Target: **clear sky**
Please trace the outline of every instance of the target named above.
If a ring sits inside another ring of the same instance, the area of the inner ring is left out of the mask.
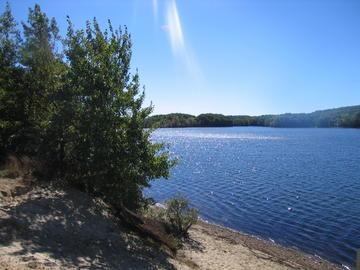
[[[29,7],[38,2],[42,9],[51,17],[55,17],[64,36],[66,28],[66,15],[70,16],[76,27],[84,27],[86,19],[91,19],[95,16],[103,27],[110,18],[114,26],[127,25],[134,41],[132,68],[138,68],[142,83],[146,88],[146,103],[152,101],[155,106],[155,113],[179,112],[197,114],[208,112],[228,114],[246,114],[255,115],[271,113],[296,112],[308,112],[321,109],[360,104],[360,0],[102,0],[9,0],[13,13],[17,21],[25,21]],[[0,0],[2,11],[5,5],[5,0]]]

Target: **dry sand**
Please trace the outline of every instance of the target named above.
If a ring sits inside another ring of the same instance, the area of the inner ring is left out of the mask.
[[[261,239],[212,224],[208,224],[201,221],[190,230],[190,240],[180,252],[178,258],[182,255],[185,261],[189,260],[198,267],[196,269],[245,269],[310,269],[329,270],[342,269],[338,266],[313,256],[308,255],[299,251],[283,247]]]
[[[64,190],[36,186],[30,189],[21,179],[0,179],[0,269],[18,270],[23,269],[217,269],[248,269],[341,269],[334,265],[314,257],[236,232],[221,227],[200,222],[190,230],[190,238],[179,251],[175,257],[155,245],[120,226],[118,220],[112,216],[107,206],[100,201],[95,200],[83,193],[72,189]]]

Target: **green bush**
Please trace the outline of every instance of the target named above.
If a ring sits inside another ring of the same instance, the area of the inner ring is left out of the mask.
[[[166,218],[171,225],[175,232],[179,236],[187,236],[189,230],[191,226],[197,222],[198,216],[198,212],[195,208],[190,208],[189,205],[188,200],[182,196],[178,195],[171,199],[166,202],[166,208],[165,212]]]
[[[158,206],[145,204],[143,208],[141,213],[144,217],[160,221],[167,223],[166,216],[166,209]]]

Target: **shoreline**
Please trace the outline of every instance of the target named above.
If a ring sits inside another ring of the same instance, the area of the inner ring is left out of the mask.
[[[288,248],[264,239],[225,227],[200,220],[189,229],[189,237],[175,255],[171,254],[159,246],[121,226],[105,204],[75,189],[57,189],[53,187],[43,187],[39,185],[30,186],[20,179],[0,179],[0,269],[12,269],[16,270],[31,269],[45,270],[56,269],[103,269],[152,269],[191,270],[195,269],[274,270],[293,270],[297,269],[320,270],[334,270],[345,269],[340,266],[317,257],[294,249]]]
[[[247,234],[224,226],[208,222],[209,221],[199,220],[197,224],[194,228],[194,230],[200,230],[202,234],[206,234],[215,239],[219,239],[226,242],[230,243],[231,245],[245,247],[254,253],[257,258],[271,261],[277,264],[283,265],[292,269],[317,269],[321,270],[340,269],[352,269],[329,261],[318,256],[306,253],[300,250],[284,246],[272,241],[261,238],[254,235]]]
[[[195,230],[202,230],[202,232],[212,237],[226,241],[234,245],[239,245],[247,248],[250,250],[258,251],[269,256],[266,260],[271,260],[277,263],[282,264],[293,269],[303,269],[326,270],[338,270],[340,269],[351,270],[353,267],[332,262],[318,255],[307,253],[295,247],[289,247],[282,244],[278,243],[271,239],[267,239],[254,235],[250,234],[228,227],[208,221],[200,217],[197,222],[189,231],[190,235]],[[154,205],[157,207],[165,207],[164,204],[158,202]]]

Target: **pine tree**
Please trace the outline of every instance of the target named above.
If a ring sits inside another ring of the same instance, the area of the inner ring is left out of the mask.
[[[20,34],[16,27],[18,26],[12,14],[9,4],[7,2],[4,13],[0,17],[0,105],[0,160],[3,159],[6,152],[15,152],[17,143],[17,133],[22,129],[24,116],[23,107],[24,98],[22,88],[23,69],[18,65],[19,61],[19,50],[21,43]]]

